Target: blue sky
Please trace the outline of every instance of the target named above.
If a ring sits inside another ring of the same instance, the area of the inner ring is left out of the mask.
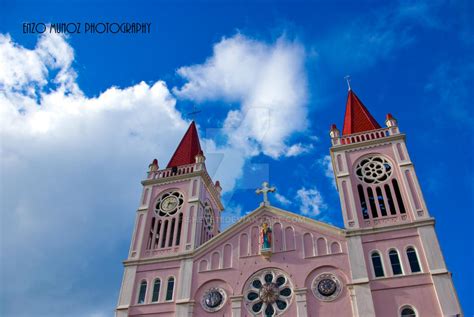
[[[473,127],[472,95],[474,62],[473,5],[471,1],[369,1],[255,2],[196,2],[56,1],[1,1],[0,6],[0,61],[1,219],[0,304],[2,316],[112,316],[121,281],[122,260],[126,257],[140,191],[140,182],[150,161],[156,156],[164,167],[190,122],[187,114],[195,104],[202,112],[196,117],[210,173],[223,183],[226,225],[259,205],[254,190],[266,179],[278,188],[278,196],[270,197],[275,205],[291,211],[342,226],[340,207],[328,164],[329,145],[328,128],[332,122],[342,127],[347,88],[343,76],[352,75],[352,87],[380,124],[389,111],[399,120],[400,129],[407,134],[407,143],[431,215],[435,217],[438,236],[466,315],[473,315],[471,263],[474,259],[471,238],[473,215]],[[68,37],[22,34],[22,22],[152,22],[151,34],[119,35],[73,34]]]

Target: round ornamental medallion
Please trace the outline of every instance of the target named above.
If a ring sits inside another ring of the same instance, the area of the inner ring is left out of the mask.
[[[390,163],[384,158],[380,156],[371,156],[362,159],[356,166],[355,172],[358,178],[362,181],[366,183],[373,184],[381,183],[390,178],[392,174],[392,167]]]
[[[165,217],[174,215],[178,210],[180,210],[184,202],[183,194],[179,192],[167,192],[162,195],[158,200],[156,206],[155,211],[159,216],[163,216]]]
[[[245,287],[244,296],[245,304],[248,311],[254,316],[277,316],[283,314],[287,309],[290,306],[293,295],[293,287],[288,277],[283,271],[276,269],[267,269],[256,273],[248,280]]]
[[[314,295],[319,299],[323,301],[331,301],[336,299],[340,294],[342,289],[341,284],[337,276],[331,273],[322,273],[317,276],[314,280],[312,284],[312,290]]]
[[[210,289],[206,291],[203,295],[201,302],[203,309],[209,312],[213,312],[217,311],[221,309],[225,303],[226,299],[226,293],[223,289],[219,288],[210,288]]]

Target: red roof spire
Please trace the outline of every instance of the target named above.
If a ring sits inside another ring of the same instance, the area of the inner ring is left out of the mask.
[[[167,166],[167,168],[175,167],[195,163],[195,156],[200,153],[202,153],[199,138],[197,131],[196,126],[193,120],[189,127],[178,146]]]
[[[378,129],[382,128],[381,127],[369,112],[353,91],[350,88],[349,91],[346,105],[346,109],[343,128],[342,134],[345,135]]]

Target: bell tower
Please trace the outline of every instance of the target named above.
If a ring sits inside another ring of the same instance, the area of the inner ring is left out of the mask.
[[[192,267],[192,261],[182,257],[218,234],[221,220],[220,212],[224,209],[221,200],[221,188],[218,180],[214,183],[206,170],[205,157],[201,147],[195,122],[193,121],[187,130],[166,167],[161,170],[158,160],[154,159],[148,168],[146,179],[141,182],[143,188],[137,212],[128,258],[124,261],[125,269],[116,316],[128,316],[128,309],[130,305],[160,301],[162,295],[151,295],[147,292],[148,284],[153,282],[138,276],[146,273],[139,273],[141,269],[140,262],[152,263],[156,261],[173,261],[177,271],[172,273],[170,269],[165,270],[166,274],[171,275],[168,279],[168,288],[173,290],[166,294],[165,301],[189,297],[189,283],[186,279]],[[137,298],[131,298],[135,286],[140,283],[144,285]],[[157,268],[146,274],[164,275],[163,269]],[[176,282],[177,294],[172,293]]]
[[[345,227],[353,229],[360,228],[388,226],[411,222],[415,220],[428,219],[429,215],[419,185],[416,175],[405,144],[405,135],[399,132],[397,120],[389,113],[386,118],[386,128],[382,128],[369,112],[354,92],[349,90],[346,106],[342,135],[335,125],[332,125],[330,132],[332,144],[331,153],[332,161],[342,204]]]
[[[201,148],[195,123],[193,120],[165,169],[160,169],[156,158],[149,166],[146,179],[142,181],[143,189],[130,255],[131,258],[139,257],[146,258],[189,251],[194,249],[214,236],[219,232],[220,222],[220,213],[223,209],[220,199],[221,188],[218,181],[214,184],[206,170],[204,153]]]
[[[374,316],[383,315],[384,305],[377,299],[381,296],[391,297],[392,292],[402,285],[406,293],[412,292],[413,303],[405,303],[415,306],[422,306],[422,302],[415,302],[421,289],[419,285],[424,278],[428,277],[425,289],[429,297],[435,298],[439,306],[433,308],[433,315],[454,316],[461,316],[462,313],[452,281],[451,274],[447,269],[434,227],[434,220],[430,215],[423,197],[413,164],[408,153],[404,134],[400,133],[397,121],[391,114],[387,114],[385,122],[386,127],[381,127],[349,86],[342,132],[333,124],[330,129],[332,146],[330,150],[333,168],[339,193],[344,223],[347,232],[348,252],[353,283],[351,289],[359,316]],[[394,301],[407,301],[403,298],[392,297]]]

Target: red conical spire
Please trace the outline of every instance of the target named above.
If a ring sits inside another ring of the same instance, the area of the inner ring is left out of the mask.
[[[167,168],[175,167],[195,163],[195,156],[202,152],[196,126],[193,120],[189,127],[178,146],[167,166]]]
[[[350,88],[348,95],[346,106],[346,110],[345,115],[343,129],[342,133],[345,135],[378,129],[382,128],[381,127],[369,112],[353,91]]]

